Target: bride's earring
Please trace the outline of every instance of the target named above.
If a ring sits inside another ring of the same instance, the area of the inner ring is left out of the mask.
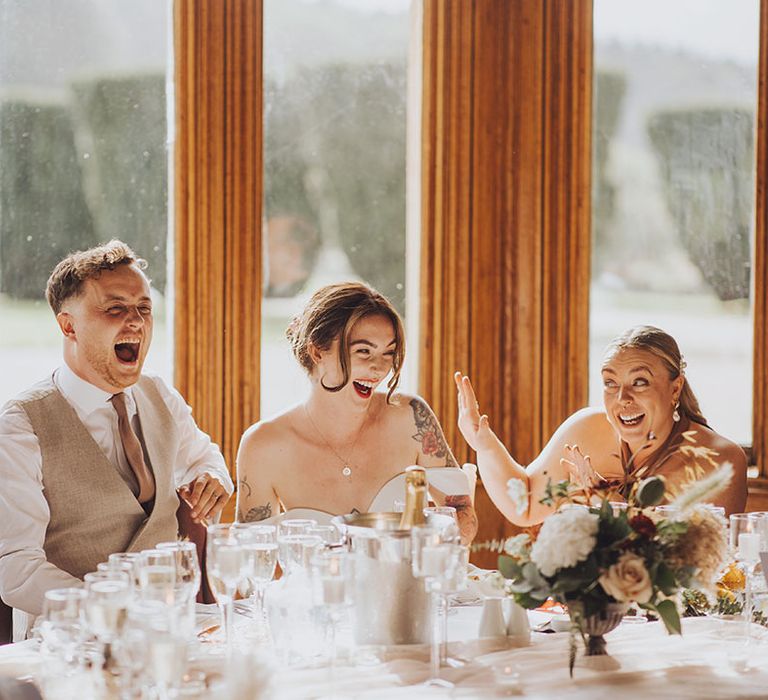
[[[674,409],[672,414],[672,418],[674,422],[679,422],[681,417],[678,410],[679,406],[679,402],[678,400],[675,404]]]

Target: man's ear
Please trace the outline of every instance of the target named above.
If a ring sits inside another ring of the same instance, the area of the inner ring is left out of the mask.
[[[75,338],[75,330],[72,315],[65,311],[61,311],[56,316],[57,322],[64,336],[68,338]]]

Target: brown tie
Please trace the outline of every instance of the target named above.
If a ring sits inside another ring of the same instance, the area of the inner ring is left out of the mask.
[[[155,484],[153,475],[145,463],[141,444],[131,425],[127,412],[125,402],[125,394],[121,392],[112,396],[111,400],[118,417],[118,428],[126,457],[136,477],[139,487],[138,501],[143,504],[153,499],[155,495]]]

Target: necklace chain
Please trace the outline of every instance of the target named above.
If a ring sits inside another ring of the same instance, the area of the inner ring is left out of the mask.
[[[366,416],[358,431],[354,441],[349,451],[347,458],[344,458],[330,443],[312,418],[306,405],[304,407],[307,417],[315,431],[328,448],[342,464],[342,468],[341,472],[344,477],[351,478],[352,472],[350,461],[364,428],[366,426],[369,415],[366,411]]]

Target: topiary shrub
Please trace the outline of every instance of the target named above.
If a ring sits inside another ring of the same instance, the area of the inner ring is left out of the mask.
[[[649,118],[647,129],[660,164],[666,202],[688,255],[721,300],[748,298],[750,290],[751,250],[750,232],[753,215],[753,114],[745,108],[706,108],[659,111]]]
[[[7,99],[0,102],[0,137],[3,159],[0,169],[0,291],[14,298],[43,299],[47,279],[56,263],[70,251],[94,245],[97,241],[91,216],[83,195],[80,160],[75,147],[73,126],[68,108],[60,105],[36,104],[23,100]]]
[[[82,152],[87,196],[94,219],[98,239],[104,241],[114,238],[122,239],[150,263],[148,270],[153,286],[161,292],[165,291],[168,229],[167,208],[167,133],[165,76],[160,73],[119,77],[102,77],[73,84],[74,106],[79,132],[78,144]]]

